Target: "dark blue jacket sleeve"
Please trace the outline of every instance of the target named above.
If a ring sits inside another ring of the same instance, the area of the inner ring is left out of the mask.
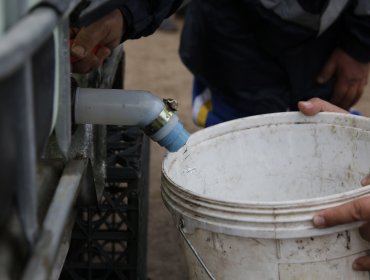
[[[135,39],[152,34],[159,26],[164,19],[168,17],[175,12],[182,2],[182,0],[122,0],[123,3],[120,9],[124,17],[126,25],[126,29],[123,35],[123,41],[127,39]]]
[[[366,63],[370,62],[370,0],[358,0],[354,2],[351,8],[345,11],[344,20],[345,21],[343,33],[341,37],[340,45],[347,53],[358,61]]]

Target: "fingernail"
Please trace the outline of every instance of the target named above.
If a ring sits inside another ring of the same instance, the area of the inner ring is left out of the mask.
[[[313,106],[312,102],[308,101],[301,101],[301,104],[305,107],[309,109],[314,107]]]
[[[85,53],[85,49],[81,46],[73,46],[71,50],[73,54],[79,57],[84,57]]]
[[[314,226],[318,228],[322,228],[325,227],[326,223],[324,217],[317,215],[313,217],[313,222]]]
[[[317,79],[317,83],[321,84],[325,83],[325,81],[323,77],[318,77]]]

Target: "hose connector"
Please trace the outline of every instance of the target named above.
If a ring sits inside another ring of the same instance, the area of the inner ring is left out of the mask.
[[[189,137],[189,133],[185,130],[182,124],[179,120],[177,114],[178,102],[174,99],[163,99],[164,107],[163,109],[155,120],[143,129],[146,134],[154,141],[158,142],[158,144],[164,147],[171,152],[175,152],[185,145]]]
[[[171,152],[175,152],[185,145],[189,137],[189,133],[185,129],[181,123],[177,115],[178,102],[173,99],[166,99],[162,100],[148,92],[142,91],[131,91],[112,89],[100,89],[76,88],[74,112],[74,119],[77,124],[96,124],[111,125],[138,126],[153,140],[157,142]]]

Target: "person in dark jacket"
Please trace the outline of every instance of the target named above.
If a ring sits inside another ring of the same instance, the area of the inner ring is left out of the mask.
[[[266,113],[296,110],[298,101],[316,97],[328,100],[347,110],[359,100],[367,81],[370,57],[370,0],[193,0],[189,5],[181,40],[180,55],[184,63],[196,78],[193,89],[193,118],[199,126],[208,126],[236,118]]]
[[[175,12],[182,2],[182,0],[122,0],[122,4],[116,9],[112,11],[95,22],[87,26],[80,29],[75,28],[71,29],[71,34],[74,41],[71,47],[71,54],[75,61],[72,65],[72,71],[78,73],[87,73],[99,67],[107,57],[111,54],[112,50],[122,42],[128,39],[135,39],[152,34],[159,27],[163,20],[167,18]],[[97,50],[93,51],[95,47]]]

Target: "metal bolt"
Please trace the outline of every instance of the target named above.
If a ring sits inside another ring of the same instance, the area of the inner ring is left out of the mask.
[[[177,111],[178,107],[178,105],[179,105],[177,100],[170,98],[166,99],[163,99],[164,104],[168,107],[167,108],[173,111]]]

